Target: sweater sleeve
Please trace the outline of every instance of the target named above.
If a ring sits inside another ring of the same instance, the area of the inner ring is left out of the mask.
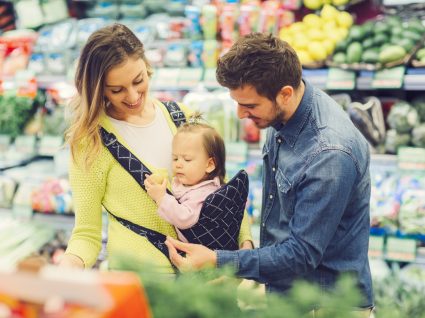
[[[205,197],[199,197],[179,203],[172,195],[165,194],[159,205],[158,210],[158,214],[165,220],[176,227],[180,229],[187,229],[191,227],[198,222],[202,205],[204,201]]]
[[[253,240],[251,230],[250,222],[249,217],[245,209],[243,220],[242,221],[238,239],[239,245],[246,241],[251,241],[253,244]]]
[[[76,255],[82,259],[86,268],[93,266],[101,249],[102,210],[102,199],[105,191],[106,179],[105,172],[101,165],[103,161],[98,159],[88,169],[84,169],[71,160],[69,171],[69,176],[72,192],[75,216],[75,225],[67,248],[66,253]]]

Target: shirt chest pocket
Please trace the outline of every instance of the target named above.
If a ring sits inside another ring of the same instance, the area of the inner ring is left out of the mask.
[[[293,184],[283,173],[280,169],[278,169],[275,177],[277,188],[277,193],[281,208],[284,213],[286,217],[290,217],[294,214],[295,197],[293,189]]]

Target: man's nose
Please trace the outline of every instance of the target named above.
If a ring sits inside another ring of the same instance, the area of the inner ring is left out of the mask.
[[[247,118],[249,115],[249,113],[245,110],[244,110],[242,106],[238,105],[237,108],[237,115],[239,119]]]

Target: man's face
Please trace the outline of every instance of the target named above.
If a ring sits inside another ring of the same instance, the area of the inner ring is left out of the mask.
[[[230,95],[237,103],[237,114],[239,119],[250,118],[260,130],[275,124],[283,122],[284,118],[284,112],[276,100],[273,101],[264,96],[259,95],[254,87],[250,85],[246,85],[236,89],[230,90]]]

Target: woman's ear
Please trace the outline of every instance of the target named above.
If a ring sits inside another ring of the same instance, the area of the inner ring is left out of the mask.
[[[207,173],[210,173],[214,171],[216,167],[214,160],[214,159],[210,157],[208,160],[206,170]]]

